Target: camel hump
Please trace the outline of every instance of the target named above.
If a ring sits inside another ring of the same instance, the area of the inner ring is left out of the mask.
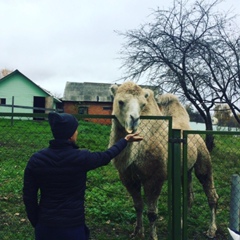
[[[191,129],[190,124],[190,118],[188,113],[185,108],[180,102],[177,96],[173,94],[169,93],[165,93],[167,94],[160,95],[156,97],[157,103],[164,116],[172,116],[173,118],[173,124],[174,128],[178,128],[186,130],[187,129]]]
[[[169,105],[175,102],[177,102],[178,104],[179,100],[178,97],[176,95],[169,93],[165,93],[167,94],[159,95],[157,98],[157,103],[160,105]]]

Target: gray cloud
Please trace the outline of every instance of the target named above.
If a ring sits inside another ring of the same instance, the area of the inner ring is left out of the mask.
[[[94,0],[74,0],[70,1],[46,0],[0,0],[0,20],[1,24],[0,29],[1,34],[0,43],[0,69],[7,68],[13,70],[17,69],[27,76],[37,84],[53,93],[62,94],[65,86],[66,81],[72,81],[81,82],[85,81],[98,82],[115,82],[122,74],[119,68],[122,64],[117,58],[119,57],[118,53],[124,40],[113,31],[115,30],[124,31],[130,29],[138,28],[143,23],[149,20],[148,15],[158,6],[161,8],[169,8],[157,0],[123,0],[119,1],[107,0],[98,1]],[[235,7],[239,6],[237,0],[227,0],[226,5],[229,9],[232,5]]]

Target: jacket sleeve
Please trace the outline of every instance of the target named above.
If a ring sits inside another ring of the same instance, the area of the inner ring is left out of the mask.
[[[35,179],[28,164],[24,172],[24,176],[23,193],[23,202],[24,202],[28,218],[34,228],[36,226],[38,219],[38,187]]]
[[[87,171],[100,167],[106,165],[124,149],[127,145],[127,141],[123,138],[122,138],[115,144],[104,152],[88,152],[86,162],[87,160],[86,168]]]

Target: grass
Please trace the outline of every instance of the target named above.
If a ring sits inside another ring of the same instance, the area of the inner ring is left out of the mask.
[[[49,141],[52,137],[47,121],[37,121],[15,120],[12,127],[9,120],[5,119],[0,119],[0,190],[0,240],[30,240],[34,239],[33,230],[27,219],[22,200],[22,186],[24,169],[29,158],[36,151],[47,146]],[[111,164],[95,170],[88,173],[88,178],[86,196],[86,221],[91,230],[91,235],[93,240],[98,240],[115,239],[124,240],[128,239],[133,229],[133,225],[135,221],[135,214],[132,204],[132,200],[119,180],[117,172]],[[229,211],[231,182],[230,181],[232,174],[239,173],[240,167],[240,142],[238,137],[232,136],[223,136],[217,135],[215,140],[216,146],[211,154],[212,158],[216,188],[220,197],[217,218],[218,228],[217,239],[228,239],[227,228],[229,224]],[[194,205],[188,217],[188,227],[189,239],[205,239],[203,232],[207,230],[210,214],[206,199],[201,187],[194,177],[194,186],[195,200]],[[110,131],[110,126],[89,123],[81,121],[79,128],[79,139],[78,143],[81,148],[86,148],[92,151],[101,151],[106,149],[108,145],[108,139]],[[162,239],[166,239],[168,214],[167,207],[167,184],[165,184],[159,200],[159,215],[157,223],[158,233]],[[148,223],[145,213],[144,221],[147,236],[148,230],[147,225]]]

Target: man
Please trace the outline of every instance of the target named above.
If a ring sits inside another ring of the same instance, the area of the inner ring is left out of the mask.
[[[78,133],[78,121],[74,116],[64,113],[60,114],[53,112],[49,112],[48,119],[54,139],[49,142],[49,147],[41,150],[32,155],[25,169],[24,176],[23,199],[26,209],[27,215],[32,225],[35,229],[35,240],[85,240],[89,239],[89,230],[85,224],[84,201],[84,197],[85,193],[87,172],[102,166],[106,165],[126,147],[128,142],[137,141],[144,139],[138,135],[138,133],[125,135],[127,136],[121,139],[113,146],[103,152],[91,152],[87,150],[79,150],[76,144]],[[40,199],[38,202],[38,193],[40,189]]]

